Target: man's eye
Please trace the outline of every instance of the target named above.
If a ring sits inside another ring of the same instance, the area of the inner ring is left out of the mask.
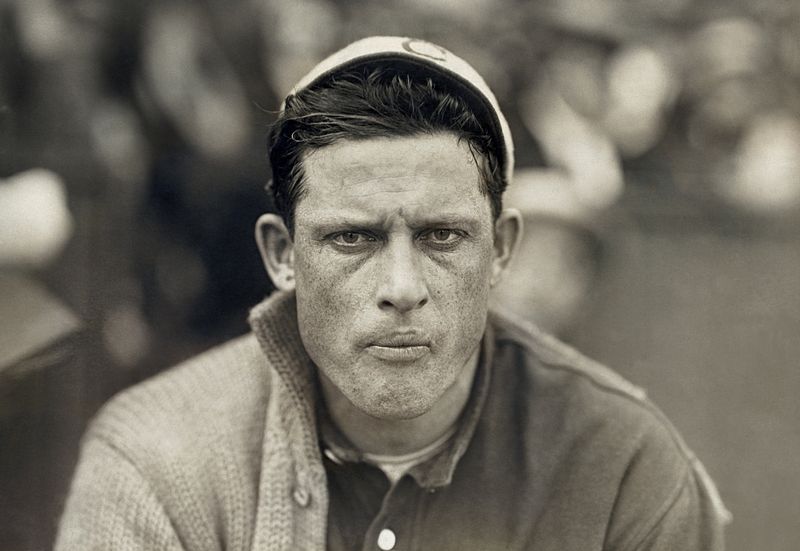
[[[455,236],[455,233],[453,231],[445,229],[438,229],[431,232],[431,236],[434,241],[444,242],[449,240],[450,238]]]
[[[419,237],[430,244],[437,245],[450,245],[454,244],[464,236],[460,232],[450,229],[436,229],[426,232]]]
[[[349,246],[359,245],[369,241],[374,241],[374,238],[364,233],[351,231],[343,232],[337,234],[332,237],[333,242],[340,245]]]

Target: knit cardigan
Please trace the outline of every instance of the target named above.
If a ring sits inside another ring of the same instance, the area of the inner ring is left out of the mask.
[[[55,548],[60,551],[180,549],[229,550],[324,550],[328,504],[325,474],[318,443],[314,418],[315,387],[310,362],[298,334],[293,294],[277,293],[252,310],[250,321],[254,333],[228,342],[117,396],[101,410],[84,437],[80,459],[61,521]]]
[[[118,395],[99,414],[87,432],[56,542],[57,551],[118,550],[321,551],[326,545],[329,496],[316,428],[316,385],[313,367],[298,334],[294,295],[278,292],[251,311],[252,334],[231,341]],[[679,437],[636,387],[557,341],[492,314],[489,324],[515,342],[527,342],[534,356],[561,373],[569,373],[588,383],[571,386],[575,398],[593,396],[586,404],[572,406],[589,410],[590,416],[576,426],[586,428],[603,412],[626,412],[622,418],[603,420],[631,429],[631,436],[614,441],[606,459],[627,470],[633,454],[640,458],[636,464],[662,465],[646,475],[657,479],[644,482],[633,468],[628,475],[641,486],[628,489],[616,528],[631,528],[641,506],[650,518],[659,519],[677,478],[688,493],[683,495],[694,509],[679,512],[663,530],[685,531],[693,548],[721,549],[721,527],[727,515],[711,480]],[[544,397],[553,368],[541,372]],[[636,434],[647,435],[652,445],[640,447]],[[573,395],[552,397],[567,406]],[[580,523],[581,511],[572,511],[571,522]],[[652,524],[633,527],[637,537]],[[618,491],[613,475],[607,491]],[[650,450],[650,462],[644,461],[644,450]]]

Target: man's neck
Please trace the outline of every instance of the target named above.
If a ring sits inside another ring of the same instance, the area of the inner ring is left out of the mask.
[[[457,420],[469,398],[478,362],[479,348],[466,362],[454,384],[448,388],[431,410],[413,419],[382,419],[370,416],[354,406],[324,375],[320,374],[321,387],[328,413],[333,422],[355,447],[365,453],[384,455],[401,455],[410,453],[429,445],[450,429]]]

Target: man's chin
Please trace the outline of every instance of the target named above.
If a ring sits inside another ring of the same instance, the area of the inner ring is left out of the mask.
[[[419,398],[411,399],[405,399],[401,396],[390,396],[383,399],[371,399],[367,400],[359,399],[351,400],[351,403],[368,415],[377,419],[388,421],[395,420],[399,421],[404,420],[411,420],[421,416],[431,410],[435,402],[432,400],[424,400]]]

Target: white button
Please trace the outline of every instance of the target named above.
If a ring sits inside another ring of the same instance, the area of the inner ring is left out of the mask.
[[[383,551],[389,551],[393,549],[396,543],[396,534],[391,530],[386,528],[381,530],[379,534],[377,543],[379,548]]]
[[[338,465],[342,465],[343,463],[342,462],[331,449],[327,448],[326,447],[323,451],[324,455],[333,462]]]
[[[310,494],[305,488],[301,487],[296,487],[293,493],[293,497],[297,504],[301,507],[305,507],[309,504],[310,500]]]

